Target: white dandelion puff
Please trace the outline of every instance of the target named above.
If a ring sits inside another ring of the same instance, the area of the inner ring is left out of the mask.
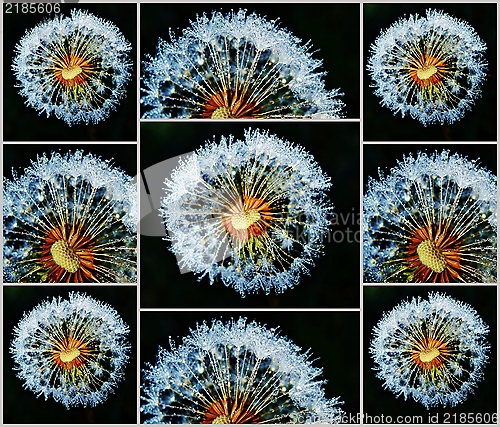
[[[130,330],[112,307],[83,294],[71,293],[66,301],[60,297],[42,302],[23,317],[14,330],[14,336],[10,347],[18,377],[24,382],[24,387],[39,396],[44,396],[45,400],[51,398],[69,408],[79,406],[95,406],[105,401],[123,379],[123,371],[129,359],[130,345],[126,338]]]
[[[58,15],[53,19],[45,21],[28,31],[16,46],[16,54],[12,67],[22,96],[26,98],[26,104],[41,113],[45,112],[48,118],[53,114],[58,118],[63,120],[69,125],[83,123],[97,123],[107,118],[126,94],[125,87],[130,79],[131,62],[128,56],[131,46],[115,25],[84,10],[71,9],[71,18]]]
[[[210,143],[182,161],[166,182],[166,195],[161,202],[160,213],[164,220],[172,250],[179,258],[180,267],[202,275],[208,275],[211,283],[217,278],[243,295],[262,291],[268,293],[273,290],[279,293],[298,284],[301,274],[308,272],[314,258],[320,255],[323,239],[329,227],[327,215],[331,208],[325,197],[331,181],[322,171],[311,155],[302,148],[263,131],[247,129],[244,140],[222,137],[220,143]]]
[[[407,18],[402,18],[383,31],[371,47],[371,53],[367,67],[375,89],[375,95],[381,98],[382,105],[403,116],[409,115],[426,125],[436,123],[452,123],[461,119],[472,106],[481,93],[481,86],[486,76],[487,63],[483,53],[486,49],[486,45],[469,24],[442,12],[428,9],[424,18],[414,14]]]
[[[200,324],[178,345],[171,341],[171,351],[160,348],[155,365],[148,364],[143,373],[142,398],[144,402],[140,412],[149,416],[144,423],[217,423],[221,424],[244,423],[339,423],[343,413],[338,398],[327,399],[324,395],[323,380],[319,379],[322,370],[312,366],[309,352],[302,353],[302,349],[273,329],[268,329],[255,322],[248,322],[243,317],[227,323],[215,319],[209,327],[206,323]]]
[[[302,45],[300,39],[278,25],[276,21],[268,21],[254,13],[248,14],[244,9],[224,15],[220,12],[213,12],[210,18],[204,14],[197,17],[178,39],[171,31],[171,43],[160,39],[155,57],[149,56],[143,64],[143,96],[140,102],[147,108],[142,118],[232,118],[315,117],[338,118],[343,116],[341,94],[338,89],[326,91],[322,78],[325,73],[318,70],[323,62],[312,57],[310,43]]]
[[[66,154],[54,153],[49,157],[41,155],[19,176],[14,170],[12,180],[4,179],[3,192],[4,257],[4,280],[11,282],[132,282],[136,280],[136,264],[137,184],[119,168],[93,155],[78,151]]]
[[[466,400],[483,378],[483,371],[488,359],[490,347],[485,337],[489,331],[488,327],[471,306],[443,294],[430,293],[427,301],[421,298],[404,301],[391,311],[386,313],[374,329],[370,349],[378,377],[384,382],[384,386],[398,396],[403,395],[405,399],[411,398],[428,408],[438,406],[455,406]]]
[[[370,177],[363,201],[363,237],[364,281],[372,282],[497,282],[497,178],[490,171],[463,157],[446,150],[440,153],[428,154],[420,152],[416,156],[408,155],[385,176],[381,171],[379,181]]]

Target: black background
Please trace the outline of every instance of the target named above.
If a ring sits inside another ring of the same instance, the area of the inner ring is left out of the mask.
[[[36,161],[38,156],[45,154],[50,160],[52,152],[58,152],[64,154],[71,151],[73,153],[77,150],[81,150],[85,155],[90,153],[95,156],[100,157],[102,161],[111,160],[111,164],[115,167],[120,169],[131,177],[137,176],[137,144],[121,144],[117,143],[107,144],[62,144],[58,143],[54,144],[3,144],[3,165],[5,178],[12,179],[12,169],[14,169],[18,175],[23,175],[24,169],[30,166],[32,161]]]

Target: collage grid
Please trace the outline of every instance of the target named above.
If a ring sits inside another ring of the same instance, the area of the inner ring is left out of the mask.
[[[440,425],[497,423],[498,402],[497,345],[498,328],[497,255],[497,91],[498,7],[496,2],[389,3],[385,2],[253,3],[80,1],[53,3],[4,3],[2,22],[2,209],[2,425],[132,425],[144,423],[312,423]],[[428,55],[417,58],[428,38],[412,45],[409,38],[425,30],[415,14],[435,20]],[[398,60],[414,55],[413,69],[394,72]],[[394,42],[384,77],[380,73],[389,42]],[[454,63],[464,41],[471,53]],[[237,93],[247,91],[267,95],[264,101]],[[228,70],[237,74],[241,87],[232,87]],[[253,178],[250,195],[240,194]],[[404,109],[414,100],[421,110]],[[219,32],[243,34],[229,38]],[[442,113],[436,117],[426,103]]]

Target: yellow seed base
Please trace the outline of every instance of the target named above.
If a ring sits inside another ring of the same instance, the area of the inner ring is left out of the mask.
[[[61,71],[62,77],[67,80],[71,80],[77,76],[82,72],[82,68],[77,65],[73,65],[66,68]]]
[[[246,229],[256,222],[260,220],[261,217],[259,211],[252,209],[244,212],[237,213],[232,215],[231,219],[231,223],[236,230],[244,230]]]
[[[71,273],[75,273],[79,269],[80,265],[79,259],[77,255],[72,248],[69,247],[68,243],[64,240],[59,240],[52,245],[50,251],[53,259],[55,263],[66,270]]]
[[[219,107],[212,113],[211,118],[214,119],[225,119],[232,118],[232,116],[230,110],[226,107]]]
[[[439,248],[437,248],[434,242],[430,240],[425,240],[418,245],[417,249],[417,253],[421,262],[426,266],[436,273],[440,273],[444,271],[446,267],[446,258],[442,253]]]
[[[231,424],[231,421],[229,417],[225,415],[220,415],[212,421],[212,424]]]
[[[437,67],[433,65],[426,65],[417,70],[417,77],[422,80],[425,80],[431,77],[438,72]]]
[[[60,353],[60,360],[65,363],[69,363],[80,355],[80,351],[76,348],[70,348],[65,350]]]
[[[440,353],[438,349],[434,348],[430,348],[420,352],[419,356],[420,360],[424,363],[428,363],[440,355]]]

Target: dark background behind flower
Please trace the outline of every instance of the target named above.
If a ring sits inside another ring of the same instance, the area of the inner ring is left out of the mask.
[[[56,118],[53,114],[49,117],[43,112],[39,115],[35,109],[24,104],[25,98],[19,95],[16,80],[11,68],[15,52],[15,46],[26,32],[45,20],[54,18],[55,14],[23,13],[3,14],[3,67],[4,72],[3,89],[3,141],[111,141],[115,140],[130,141],[137,141],[137,111],[138,107],[136,62],[137,54],[136,38],[137,28],[137,7],[136,3],[122,4],[111,3],[107,4],[93,4],[87,3],[83,5],[60,3],[62,15],[69,17],[71,9],[80,9],[85,10],[105,20],[111,21],[121,32],[132,48],[129,52],[129,58],[132,63],[130,80],[126,87],[127,95],[120,102],[115,111],[111,112],[108,118],[103,120],[96,124],[81,124],[69,126],[61,119]]]
[[[358,414],[360,409],[359,374],[360,370],[359,349],[359,312],[321,311],[302,311],[298,312],[288,311],[261,312],[244,311],[220,313],[211,311],[205,312],[141,312],[141,369],[145,368],[145,362],[155,364],[159,346],[170,351],[169,338],[173,339],[176,345],[182,344],[182,338],[190,334],[190,329],[195,329],[197,324],[205,322],[210,326],[213,319],[221,320],[225,323],[232,319],[236,321],[240,317],[246,317],[248,322],[255,321],[268,329],[277,328],[280,336],[286,337],[302,349],[301,354],[310,350],[312,366],[324,369],[321,378],[327,381],[324,387],[326,399],[337,397],[345,403],[339,406],[348,414]]]
[[[430,424],[428,416],[439,414],[439,423],[443,425],[445,414],[456,414],[458,422],[460,414],[471,414],[475,416],[491,416],[497,412],[497,313],[496,309],[497,291],[496,286],[477,286],[364,286],[363,291],[363,340],[364,355],[363,378],[364,390],[363,405],[365,414],[373,416],[393,416],[393,424],[398,416],[423,416],[423,424]],[[464,402],[452,408],[445,408],[437,407],[426,410],[424,406],[410,399],[405,401],[403,396],[396,397],[392,392],[383,388],[383,381],[375,377],[373,369],[373,360],[368,350],[372,336],[372,330],[382,318],[384,312],[389,312],[403,301],[418,296],[427,299],[429,292],[440,292],[472,306],[485,323],[489,326],[490,332],[486,337],[491,346],[490,359],[484,371],[484,378]],[[450,424],[455,424],[454,418],[449,418]]]
[[[267,130],[281,138],[302,146],[311,154],[322,169],[331,179],[332,186],[326,197],[335,205],[333,221],[338,221],[331,226],[331,231],[324,242],[324,254],[317,258],[308,275],[304,275],[297,286],[278,295],[272,291],[269,296],[263,293],[241,297],[239,293],[217,281],[210,286],[208,276],[199,281],[192,272],[180,274],[175,255],[169,250],[167,242],[160,237],[141,236],[140,268],[141,288],[141,307],[359,307],[359,244],[356,240],[359,234],[359,193],[359,123],[308,123],[303,121],[283,123],[243,123],[239,121],[231,121],[223,124],[210,122],[146,123],[141,123],[141,149],[140,158],[142,171],[164,160],[196,150],[209,141],[221,142],[219,137],[232,135],[237,139],[244,139],[244,130],[249,128]],[[145,221],[160,221],[158,210],[151,212],[148,218],[142,220],[141,229],[146,229]],[[142,197],[142,216],[146,211],[146,197]],[[166,171],[162,181],[171,175]]]
[[[363,83],[363,117],[364,123],[363,140],[427,140],[431,141],[460,140],[492,141],[497,139],[497,15],[497,3],[471,3],[426,3],[417,4],[413,3],[363,4],[363,59],[362,63]],[[394,115],[390,109],[379,104],[380,98],[373,94],[372,81],[366,69],[367,60],[371,54],[370,47],[382,31],[388,28],[401,18],[417,14],[424,17],[428,8],[442,11],[470,24],[487,46],[485,56],[488,62],[487,76],[482,88],[481,96],[463,118],[450,125],[435,124],[426,126],[409,116],[402,117],[400,113]]]
[[[137,290],[135,286],[39,286],[3,286],[3,329],[4,333],[3,350],[3,422],[7,423],[63,425],[92,423],[135,424],[137,415],[137,341]],[[115,309],[124,322],[129,326],[130,332],[127,337],[131,347],[129,362],[124,371],[125,377],[117,386],[114,393],[110,393],[107,399],[95,407],[77,407],[68,409],[62,404],[51,399],[45,400],[43,396],[38,397],[31,391],[23,389],[23,381],[16,377],[13,360],[9,352],[13,329],[23,317],[24,313],[28,313],[42,302],[60,296],[66,300],[71,291],[84,293],[93,298],[108,304]]]
[[[278,20],[280,28],[284,28],[302,40],[301,46],[309,41],[312,46],[310,50],[314,59],[323,59],[323,64],[319,71],[325,71],[324,81],[326,90],[339,89],[345,95],[340,98],[346,105],[344,110],[347,118],[360,118],[360,103],[359,90],[360,74],[359,41],[360,37],[359,22],[359,4],[335,4],[331,3],[303,4],[288,3],[242,4],[237,3],[225,4],[141,4],[141,61],[145,60],[145,53],[155,57],[159,37],[170,43],[169,29],[173,30],[176,37],[182,36],[182,30],[190,26],[190,21],[195,21],[197,16],[205,13],[210,18],[213,11],[220,11],[225,14],[245,8],[249,13],[255,12],[269,21]]]
[[[135,144],[75,144],[3,144],[3,169],[5,178],[12,179],[12,169],[14,169],[18,175],[22,175],[25,168],[31,166],[31,161],[37,161],[37,156],[41,156],[45,153],[49,159],[54,151],[63,154],[70,151],[74,153],[77,150],[81,150],[86,154],[90,153],[101,158],[104,161],[111,161],[111,165],[120,169],[133,178],[138,174],[137,169],[137,145]]]

